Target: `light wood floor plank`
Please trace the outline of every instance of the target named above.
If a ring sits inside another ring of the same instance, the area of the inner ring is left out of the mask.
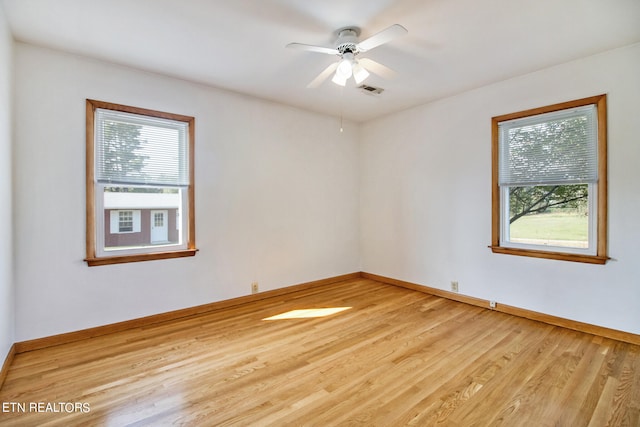
[[[141,426],[176,425],[254,426],[347,425],[386,426],[489,426],[640,426],[640,347],[529,320],[366,279],[354,279],[166,322],[19,354],[14,357],[0,394],[0,402],[9,403],[86,403],[91,410],[87,413],[0,411],[0,425],[38,425],[61,426],[86,425]],[[328,317],[263,320],[295,309],[351,307]]]

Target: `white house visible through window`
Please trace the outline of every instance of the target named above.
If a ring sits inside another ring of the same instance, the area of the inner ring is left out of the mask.
[[[493,118],[493,193],[493,235],[492,248],[496,252],[597,263],[606,262],[606,100],[605,95]]]
[[[87,260],[90,265],[98,265],[195,255],[195,243],[193,167],[193,151],[194,119],[191,117],[95,101],[87,99]]]

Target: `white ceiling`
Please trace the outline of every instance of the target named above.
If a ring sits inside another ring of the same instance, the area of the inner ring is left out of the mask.
[[[640,42],[640,0],[107,0],[1,0],[15,39],[198,82],[336,116],[343,110],[345,118],[364,121],[487,84],[614,48]],[[284,48],[287,43],[294,42],[334,47],[335,30],[347,26],[361,27],[363,39],[395,23],[402,24],[409,34],[362,55],[393,68],[399,75],[390,81],[373,75],[364,83],[386,89],[380,96],[365,95],[356,89],[352,79],[344,90],[328,80],[317,89],[307,89],[306,85],[336,58],[331,56]]]

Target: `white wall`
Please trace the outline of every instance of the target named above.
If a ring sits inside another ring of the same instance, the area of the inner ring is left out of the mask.
[[[0,3],[0,237],[0,289],[0,366],[2,365],[11,346],[15,341],[14,336],[15,326],[13,266],[12,234],[12,155],[11,140],[12,136],[11,89],[12,67],[13,60],[12,51],[13,42],[6,22],[3,8]]]
[[[196,84],[22,44],[15,43],[15,220],[16,342],[241,296],[250,293],[250,283],[257,280],[262,291],[358,271],[358,127],[348,123],[342,135],[336,119]],[[196,257],[88,268],[85,262],[85,97],[100,100],[194,116],[196,120],[196,236],[199,252]]]
[[[11,245],[4,239],[0,248],[0,292],[6,308],[0,316],[1,352],[13,342],[67,332],[248,294],[253,280],[263,291],[360,270],[445,289],[451,280],[459,280],[461,293],[528,309],[640,334],[640,230],[636,218],[640,209],[638,124],[636,102],[640,95],[640,45],[620,49],[474,90],[359,126],[350,123],[340,135],[336,119],[192,83],[18,43],[14,45],[14,112],[3,95],[0,105],[0,139],[1,183],[0,231],[11,236],[11,162],[9,118],[14,115],[13,193],[15,270],[11,275]],[[601,266],[492,254],[490,249],[490,118],[496,115],[602,93],[609,93],[609,229],[611,262]],[[85,225],[84,98],[90,98],[196,116],[196,208],[198,256],[189,258],[88,268],[84,262]],[[10,58],[11,42],[6,32],[0,42],[0,54]],[[9,91],[8,77],[1,78],[0,90]],[[12,301],[15,283],[15,336]]]
[[[458,280],[460,293],[553,315],[639,334],[640,330],[640,193],[637,186],[640,181],[640,114],[637,107],[640,96],[640,45],[634,45],[498,83],[396,114],[363,126],[361,149],[361,263],[364,271],[448,290],[452,280]],[[604,266],[494,254],[487,248],[491,240],[491,117],[603,93],[608,93],[609,165],[609,253],[613,259]]]

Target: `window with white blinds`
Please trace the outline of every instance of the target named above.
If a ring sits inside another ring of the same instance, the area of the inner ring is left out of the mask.
[[[607,262],[607,170],[606,95],[596,96],[504,115],[492,118],[492,252],[498,253],[601,264]]]
[[[515,186],[595,183],[598,177],[597,164],[597,111],[594,104],[578,108],[558,111],[505,121],[499,123],[499,184]]]
[[[195,237],[193,151],[195,134],[193,117],[92,100],[87,100],[87,261],[90,266],[192,256],[196,254]]]
[[[101,183],[157,185],[170,186],[187,186],[189,182],[188,145],[187,140],[189,124],[185,122],[103,109],[95,109],[96,180]]]

